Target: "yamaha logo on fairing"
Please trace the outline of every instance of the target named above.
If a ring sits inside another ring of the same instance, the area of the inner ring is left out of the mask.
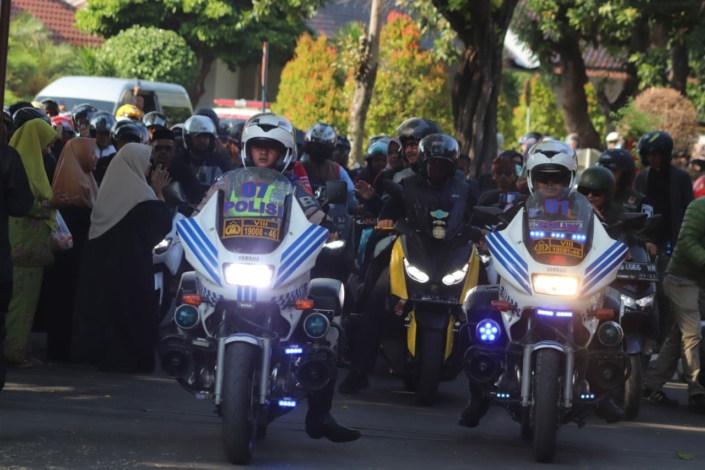
[[[238,260],[241,261],[259,262],[259,258],[254,256],[246,256],[240,255],[242,256],[238,256]]]

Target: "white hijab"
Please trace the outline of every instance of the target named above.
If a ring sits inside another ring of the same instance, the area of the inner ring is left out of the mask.
[[[119,222],[139,203],[158,199],[146,180],[146,175],[150,164],[151,146],[135,143],[127,143],[115,156],[108,168],[98,192],[97,198],[91,214],[91,224],[89,232],[89,239],[94,239],[104,234]]]

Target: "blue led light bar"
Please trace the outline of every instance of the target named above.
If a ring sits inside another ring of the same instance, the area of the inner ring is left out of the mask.
[[[297,346],[293,346],[285,349],[285,354],[290,355],[302,354],[303,352],[303,348]]]
[[[287,408],[292,408],[296,407],[296,401],[292,399],[280,399],[278,403],[280,407]]]

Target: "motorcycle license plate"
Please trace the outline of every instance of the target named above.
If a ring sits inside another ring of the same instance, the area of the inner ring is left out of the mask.
[[[620,267],[617,275],[617,279],[626,280],[632,280],[654,282],[658,281],[658,275],[655,264],[647,263],[635,263],[625,262]]]
[[[269,221],[260,219],[242,218],[228,219],[224,220],[223,238],[235,238],[239,237],[254,238],[273,240],[279,240],[280,222]]]

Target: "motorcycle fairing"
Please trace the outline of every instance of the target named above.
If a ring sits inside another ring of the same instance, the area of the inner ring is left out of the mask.
[[[524,218],[523,207],[504,230],[492,233],[485,238],[492,255],[492,264],[501,278],[500,283],[505,287],[508,295],[520,306],[534,306],[572,309],[575,313],[584,313],[592,308],[596,308],[596,298],[616,277],[619,266],[626,256],[627,246],[610,238],[596,216],[593,225],[591,248],[580,263],[574,266],[556,266],[539,263],[531,257],[523,240],[523,224]],[[580,280],[576,296],[556,296],[536,294],[530,281],[533,274],[553,274],[579,277]]]

